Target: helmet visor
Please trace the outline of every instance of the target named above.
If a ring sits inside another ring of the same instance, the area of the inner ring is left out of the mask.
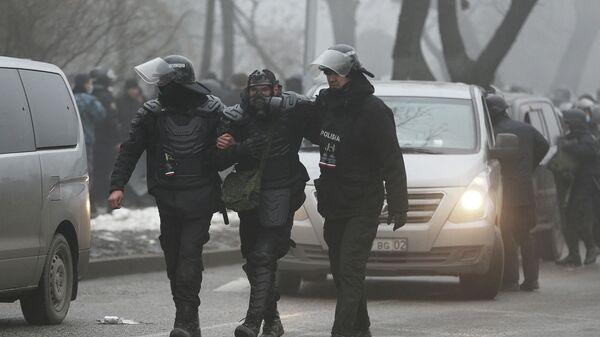
[[[354,63],[353,55],[355,55],[356,51],[350,51],[345,53],[335,50],[330,49],[325,51],[320,55],[310,64],[309,68],[309,72],[313,78],[318,77],[323,67],[330,69],[336,73],[341,76],[347,76],[350,72]]]
[[[135,72],[138,74],[143,81],[149,84],[160,86],[164,86],[168,84],[174,80],[176,76],[175,70],[165,61],[161,58],[156,58],[134,67]]]

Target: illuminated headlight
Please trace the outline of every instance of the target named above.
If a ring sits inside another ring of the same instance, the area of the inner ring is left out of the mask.
[[[484,197],[481,192],[474,190],[467,190],[463,195],[460,201],[461,206],[464,210],[471,211],[475,211],[482,208],[484,204]]]
[[[454,209],[449,219],[452,223],[461,223],[479,220],[486,216],[486,210],[489,199],[488,196],[488,191],[489,187],[487,177],[485,173],[482,173],[475,178],[463,194]]]

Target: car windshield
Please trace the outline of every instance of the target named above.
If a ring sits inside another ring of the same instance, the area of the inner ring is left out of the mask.
[[[389,97],[379,97],[393,110],[399,144],[405,153],[445,154],[468,153],[473,153],[478,146],[476,125],[472,102],[467,99],[452,99],[429,97]]]

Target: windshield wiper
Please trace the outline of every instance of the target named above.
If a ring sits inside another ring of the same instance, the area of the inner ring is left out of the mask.
[[[425,148],[413,147],[402,147],[401,145],[401,149],[403,153],[411,153],[430,154],[442,154],[442,152],[429,149]]]

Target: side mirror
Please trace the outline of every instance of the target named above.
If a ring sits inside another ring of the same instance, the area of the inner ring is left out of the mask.
[[[496,140],[495,147],[490,150],[490,156],[495,159],[499,159],[514,156],[517,154],[519,147],[519,141],[517,136],[513,134],[507,133],[501,133],[496,136]]]

